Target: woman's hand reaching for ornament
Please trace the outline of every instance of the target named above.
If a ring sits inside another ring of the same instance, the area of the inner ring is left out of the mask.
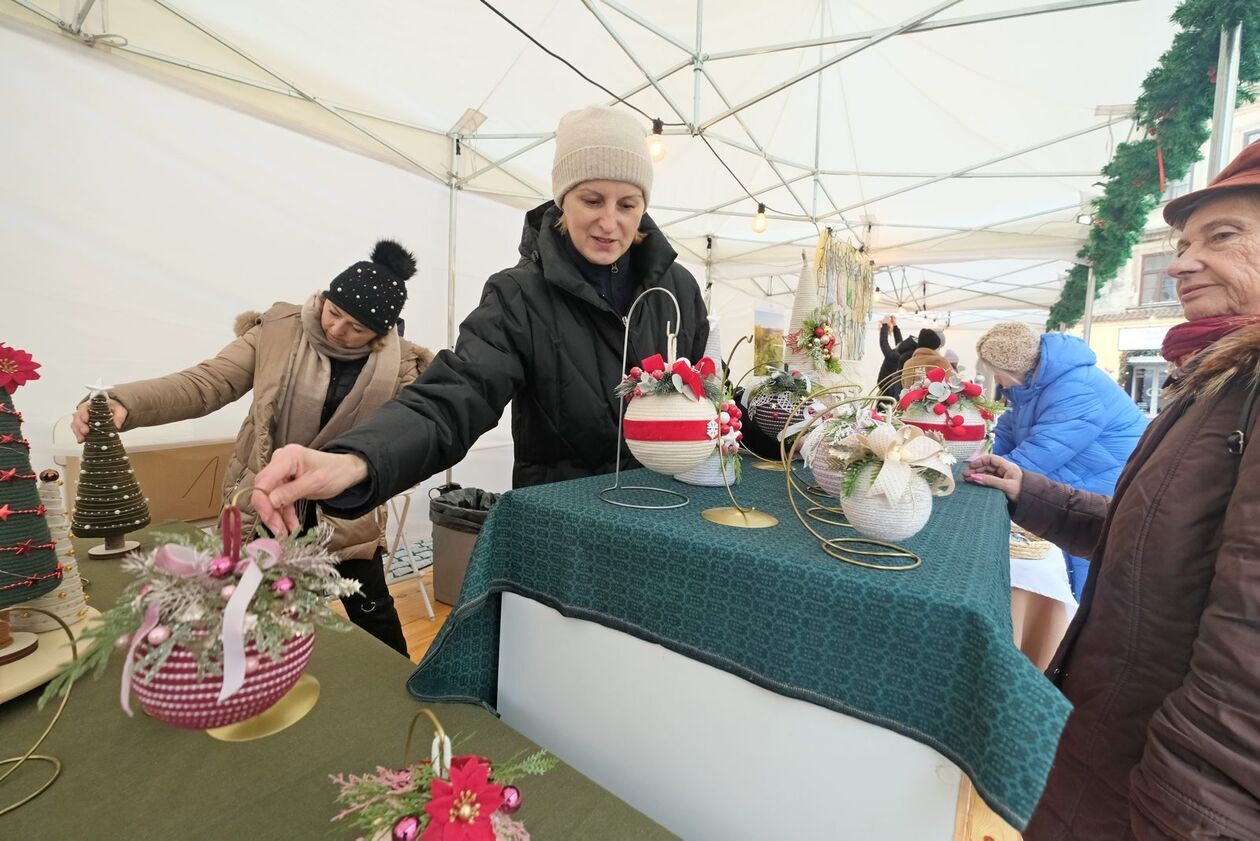
[[[262,523],[278,537],[297,531],[301,526],[294,504],[301,499],[315,500],[331,498],[368,477],[367,463],[355,454],[326,453],[297,445],[287,445],[275,451],[266,467],[255,476],[251,502]]]
[[[996,488],[1004,492],[1010,502],[1017,502],[1022,486],[1023,470],[1011,461],[991,454],[982,454],[973,457],[963,473],[963,478],[967,481],[988,487]]]
[[[85,400],[77,406],[71,422],[71,429],[77,442],[81,444],[85,441],[89,428],[89,411],[90,401]],[[111,413],[115,427],[121,429],[128,415],[128,410],[123,405],[112,399],[108,399],[107,403]]]

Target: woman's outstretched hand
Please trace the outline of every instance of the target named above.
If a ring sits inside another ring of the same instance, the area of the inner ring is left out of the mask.
[[[298,530],[301,526],[294,503],[301,499],[315,500],[331,498],[368,477],[367,463],[355,454],[326,453],[297,445],[287,445],[275,451],[269,463],[255,477],[251,502],[261,521],[276,536],[281,537]]]
[[[1004,458],[989,454],[981,454],[972,458],[963,473],[963,478],[967,481],[988,487],[996,488],[1004,492],[1010,502],[1016,502],[1021,491],[1023,473],[1022,469],[1012,462]]]

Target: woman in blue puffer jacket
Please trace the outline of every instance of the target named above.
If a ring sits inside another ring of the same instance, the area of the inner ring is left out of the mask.
[[[1040,473],[1056,481],[1090,492],[1111,495],[1121,471],[1145,430],[1147,420],[1128,395],[1096,365],[1096,355],[1081,338],[1053,332],[1039,336],[1023,323],[1009,322],[996,325],[982,336],[976,345],[979,358],[994,370],[995,379],[1004,389],[1011,408],[997,421],[993,451],[1027,470]],[[1069,582],[1079,601],[1088,569],[1088,560],[1067,554]]]

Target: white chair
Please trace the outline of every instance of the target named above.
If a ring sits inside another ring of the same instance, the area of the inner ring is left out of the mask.
[[[392,564],[401,543],[408,558],[411,562],[414,570],[416,563],[416,559],[412,553],[411,542],[407,536],[405,530],[406,519],[411,505],[411,496],[413,491],[409,490],[397,495],[389,500],[389,507],[396,522],[396,527],[391,545],[385,560],[387,572]],[[423,600],[426,613],[431,622],[437,619],[422,576],[418,574],[417,579],[419,590]],[[401,511],[398,507],[401,499]]]

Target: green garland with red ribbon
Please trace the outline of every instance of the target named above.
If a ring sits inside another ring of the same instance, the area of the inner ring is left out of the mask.
[[[1182,179],[1201,155],[1201,148],[1209,140],[1221,30],[1242,24],[1239,70],[1239,102],[1252,102],[1255,96],[1249,87],[1260,80],[1260,3],[1255,0],[1184,0],[1171,17],[1181,28],[1158,64],[1146,77],[1135,106],[1135,123],[1145,134],[1140,139],[1120,144],[1102,173],[1106,176],[1103,196],[1094,201],[1094,223],[1087,240],[1077,255],[1095,268],[1096,298],[1129,260],[1135,245],[1141,241],[1150,212],[1157,207],[1167,182]],[[1074,265],[1059,298],[1050,311],[1047,323],[1049,331],[1074,326],[1083,316],[1088,279],[1088,265]]]

